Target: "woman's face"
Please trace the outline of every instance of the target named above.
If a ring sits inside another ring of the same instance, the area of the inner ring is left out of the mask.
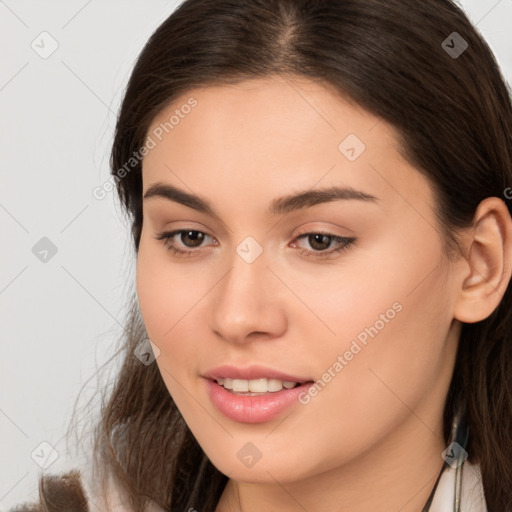
[[[305,79],[274,77],[225,86],[191,89],[158,115],[149,131],[143,169],[143,195],[158,183],[181,192],[151,193],[143,200],[143,225],[137,264],[137,293],[149,339],[161,350],[156,362],[170,394],[204,451],[219,470],[237,480],[257,482],[291,482],[367,460],[384,459],[398,447],[413,460],[436,445],[439,462],[443,444],[440,420],[453,366],[460,324],[452,319],[456,296],[453,269],[444,255],[429,182],[400,155],[394,130],[383,121],[343,99],[330,88]],[[272,391],[256,396],[235,395],[207,377],[235,378],[235,390],[266,383],[257,379],[269,377],[271,389],[280,389],[286,376],[303,383],[300,389]],[[184,231],[159,241],[161,232]],[[234,369],[214,370],[227,364]]]

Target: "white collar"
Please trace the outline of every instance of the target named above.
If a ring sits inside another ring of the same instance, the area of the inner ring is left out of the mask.
[[[487,512],[480,470],[478,464],[470,464],[467,459],[462,465],[461,488],[460,510],[464,512]],[[456,511],[455,504],[456,475],[456,468],[446,467],[442,474],[438,484],[430,507],[428,512],[452,512]]]

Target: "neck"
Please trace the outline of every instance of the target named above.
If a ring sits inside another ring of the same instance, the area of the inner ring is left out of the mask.
[[[262,510],[279,510],[283,512],[303,512],[307,510],[336,510],[342,512],[366,512],[370,510],[396,510],[402,512],[421,512],[432,490],[444,462],[440,455],[446,447],[442,431],[442,422],[438,421],[434,429],[429,426],[432,422],[424,422],[416,415],[410,414],[405,421],[386,438],[356,459],[335,469],[316,474],[309,478],[293,482],[280,482],[274,479],[268,483],[252,483],[229,480],[215,512],[258,512]]]

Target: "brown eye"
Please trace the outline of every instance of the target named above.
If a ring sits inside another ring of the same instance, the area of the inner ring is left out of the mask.
[[[180,236],[181,242],[183,242],[185,246],[190,247],[195,247],[200,246],[201,243],[204,239],[204,233],[203,233],[199,231],[181,231],[181,235]],[[193,241],[192,242],[189,246],[186,240],[187,238]]]
[[[341,251],[349,248],[349,246],[357,239],[335,235],[330,233],[314,232],[301,234],[296,238],[297,240],[306,239],[309,245],[313,249],[300,248],[300,252],[308,256],[318,257],[319,258],[333,256]],[[334,249],[329,247],[334,246]]]
[[[328,248],[332,239],[332,237],[328,235],[322,234],[308,234],[308,241],[313,249],[318,250],[324,250]]]
[[[180,230],[176,230],[171,232],[162,232],[157,235],[156,239],[161,241],[168,250],[173,254],[179,256],[191,256],[200,252],[202,243],[206,237],[211,237],[205,233],[197,230],[191,230],[184,229]],[[195,248],[199,248],[196,250],[192,250]]]

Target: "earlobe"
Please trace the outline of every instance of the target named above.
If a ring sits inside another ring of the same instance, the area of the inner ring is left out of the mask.
[[[468,238],[466,258],[467,262],[461,275],[460,288],[455,307],[454,315],[456,319],[468,323],[478,322],[490,316],[500,302],[509,284],[512,271],[512,219],[505,203],[497,197],[488,197],[480,203],[475,213],[472,230]]]

